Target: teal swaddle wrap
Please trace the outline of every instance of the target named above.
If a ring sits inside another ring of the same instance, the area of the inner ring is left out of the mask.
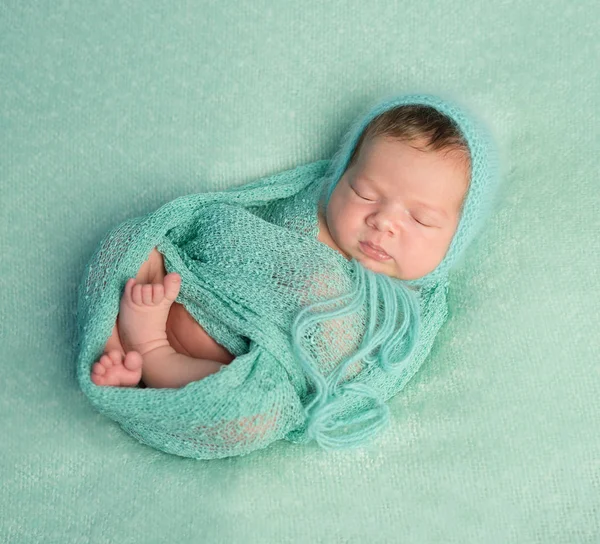
[[[177,198],[150,214],[124,222],[105,236],[85,269],[78,300],[78,381],[94,406],[142,442],[169,453],[201,459],[244,455],[283,438],[298,444],[314,440],[326,450],[364,445],[389,423],[389,410],[385,402],[402,389],[422,364],[448,314],[446,299],[449,270],[456,265],[490,210],[498,181],[495,150],[486,131],[454,104],[429,95],[407,95],[382,101],[355,122],[332,161],[319,161],[217,193],[200,193]],[[468,145],[471,157],[471,180],[457,231],[445,256],[436,269],[420,279],[405,281],[375,273],[318,241],[318,203],[327,202],[348,163],[360,135],[369,122],[380,113],[406,103],[432,106],[455,120]],[[125,282],[134,277],[154,246],[163,254],[167,272],[178,272],[182,279],[178,300],[208,333],[236,357],[216,373],[178,389],[166,389],[95,386],[90,377],[91,367],[99,358],[114,327]]]

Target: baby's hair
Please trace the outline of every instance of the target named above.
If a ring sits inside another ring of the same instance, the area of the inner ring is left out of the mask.
[[[348,169],[356,161],[362,144],[366,139],[384,136],[411,143],[424,139],[424,143],[412,146],[422,151],[434,151],[457,152],[464,161],[468,172],[470,168],[470,155],[468,145],[459,128],[453,120],[432,107],[423,105],[403,105],[386,111],[373,119],[362,133],[355,147],[348,164]]]

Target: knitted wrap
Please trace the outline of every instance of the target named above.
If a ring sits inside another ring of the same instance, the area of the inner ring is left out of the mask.
[[[449,270],[456,265],[491,209],[498,182],[496,154],[488,133],[454,104],[429,95],[409,95],[384,100],[368,110],[350,129],[332,161],[319,161],[220,192],[186,195],[165,204],[153,213],[123,222],[104,237],[87,265],[78,291],[78,346],[77,371],[79,384],[97,410],[118,422],[124,430],[143,443],[172,454],[200,459],[244,455],[282,439],[298,444],[313,441],[326,450],[364,445],[389,424],[389,410],[385,402],[400,391],[421,366],[448,314],[446,299]],[[471,155],[471,179],[457,231],[444,258],[437,268],[422,278],[406,281],[375,273],[318,241],[318,203],[326,202],[344,172],[361,133],[374,116],[404,103],[429,105],[454,119],[466,139]],[[116,320],[125,283],[134,276],[155,246],[163,256],[167,272],[178,272],[183,280],[177,300],[210,335],[236,357],[218,372],[178,389],[96,386],[91,380],[91,366],[100,358]]]

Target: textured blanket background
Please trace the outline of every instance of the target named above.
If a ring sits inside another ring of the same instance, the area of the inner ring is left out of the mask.
[[[0,5],[0,125],[1,243],[0,542],[15,543],[364,543],[600,543],[600,337],[599,92],[598,2],[460,0],[456,2],[215,0],[192,2],[125,1],[35,2],[8,0]],[[334,453],[282,443],[243,458],[200,462],[166,455],[136,442],[110,420],[95,412],[76,384],[73,348],[77,287],[85,265],[102,236],[117,223],[149,212],[181,194],[224,188],[332,155],[351,120],[376,98],[405,91],[438,93],[462,100],[492,126],[502,151],[503,183],[498,208],[450,286],[451,315],[424,367],[391,404],[393,426],[371,449]]]

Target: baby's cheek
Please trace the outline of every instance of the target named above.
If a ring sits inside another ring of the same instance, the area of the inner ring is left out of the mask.
[[[356,227],[351,221],[347,221],[342,224],[342,238],[346,243],[351,242],[355,242],[358,236],[358,232]]]

